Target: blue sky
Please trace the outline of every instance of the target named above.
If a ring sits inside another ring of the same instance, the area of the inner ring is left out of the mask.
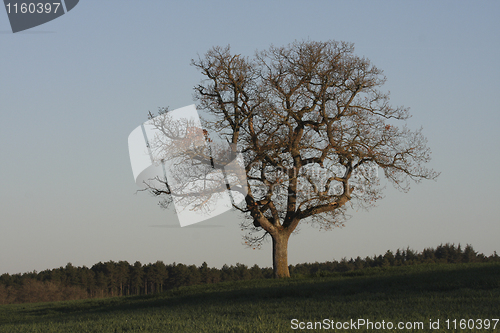
[[[130,132],[147,119],[147,113],[164,106],[179,108],[193,103],[193,87],[202,78],[189,61],[213,46],[230,44],[234,52],[250,56],[257,50],[305,39],[322,41],[331,39],[355,42],[356,54],[366,57],[383,70],[388,79],[384,89],[390,91],[392,103],[409,107],[413,116],[408,123],[411,128],[423,127],[434,156],[430,167],[442,172],[438,180],[413,185],[409,193],[403,194],[388,185],[384,199],[368,212],[351,211],[352,217],[342,229],[324,232],[303,223],[289,244],[289,260],[291,264],[382,254],[389,249],[434,247],[442,243],[472,244],[476,250],[489,255],[499,250],[500,221],[499,188],[500,96],[498,92],[500,72],[499,1],[257,1],[253,2],[215,1],[109,1],[82,0],[72,11],[53,21],[23,32],[12,34],[5,11],[0,13],[0,274],[57,268],[69,262],[78,266],[113,260],[194,264],[221,267],[223,263],[272,266],[271,247],[268,242],[260,251],[243,247],[238,213],[229,213],[191,228],[180,228],[174,212],[160,209],[156,199],[145,193],[137,193],[128,155],[127,139]]]

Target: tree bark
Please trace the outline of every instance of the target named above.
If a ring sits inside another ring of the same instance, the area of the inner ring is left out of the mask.
[[[273,268],[274,278],[286,278],[290,276],[288,265],[288,255],[287,250],[290,233],[284,230],[281,230],[274,235],[272,235],[273,245]]]

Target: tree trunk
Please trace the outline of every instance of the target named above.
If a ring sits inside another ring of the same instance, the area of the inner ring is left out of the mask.
[[[273,245],[273,268],[274,278],[286,278],[290,276],[288,265],[288,256],[287,249],[290,233],[286,231],[279,231],[276,235],[272,235]]]

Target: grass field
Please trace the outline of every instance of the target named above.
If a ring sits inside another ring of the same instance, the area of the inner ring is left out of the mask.
[[[411,332],[500,332],[500,323],[494,320],[500,318],[500,263],[487,264],[423,265],[360,270],[326,277],[279,280],[258,280],[185,287],[155,295],[47,303],[6,305],[0,306],[0,332],[100,332],[286,332],[301,331],[298,326],[306,327],[320,321],[323,327],[304,331],[328,331],[379,332],[394,331]],[[334,329],[337,321],[345,326],[347,321],[349,329]],[[400,322],[413,329],[396,329]],[[439,329],[429,329],[430,322],[434,322],[434,328],[439,319]],[[350,326],[352,322],[358,325],[358,319],[365,320],[365,325]],[[465,329],[460,329],[461,324],[470,326]],[[392,331],[388,329],[390,324],[395,325]],[[374,327],[367,327],[369,320]]]

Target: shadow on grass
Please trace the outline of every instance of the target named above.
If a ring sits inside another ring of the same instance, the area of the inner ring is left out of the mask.
[[[168,291],[164,293],[146,296],[136,296],[64,302],[31,304],[17,305],[18,310],[10,318],[9,323],[34,322],[49,320],[58,322],[76,318],[80,316],[111,314],[115,312],[132,311],[155,307],[160,307],[166,311],[175,308],[189,306],[218,305],[279,301],[284,304],[295,304],[304,300],[320,301],[325,300],[346,300],[347,298],[374,299],[386,298],[391,299],[406,299],[417,298],[427,293],[448,293],[461,290],[487,290],[500,289],[500,264],[496,264],[421,265],[413,266],[370,269],[349,272],[328,277],[278,280],[255,280],[186,287]]]

